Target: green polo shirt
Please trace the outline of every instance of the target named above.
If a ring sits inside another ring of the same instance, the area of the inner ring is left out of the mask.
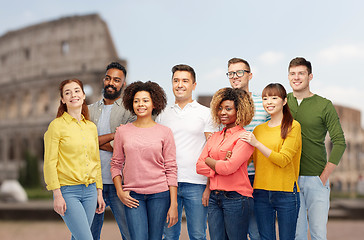
[[[337,166],[346,148],[345,139],[337,113],[331,101],[320,96],[316,95],[303,99],[299,106],[297,100],[292,93],[289,93],[287,97],[287,101],[293,117],[301,124],[302,138],[302,151],[300,165],[300,176],[320,176],[326,165],[327,161],[327,155],[325,145],[325,137],[328,131],[333,147],[329,157],[329,161]]]

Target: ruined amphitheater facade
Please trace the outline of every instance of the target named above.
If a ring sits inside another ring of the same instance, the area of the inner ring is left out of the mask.
[[[76,16],[61,18],[53,21],[45,22],[17,30],[8,32],[0,37],[0,182],[5,179],[14,179],[18,177],[19,168],[24,162],[24,156],[27,151],[35,156],[42,162],[43,158],[43,137],[48,125],[55,117],[59,102],[58,86],[61,81],[71,78],[77,78],[83,81],[86,89],[88,103],[94,102],[101,98],[102,78],[107,64],[115,60],[121,62],[125,65],[125,61],[119,59],[106,23],[96,14]]]

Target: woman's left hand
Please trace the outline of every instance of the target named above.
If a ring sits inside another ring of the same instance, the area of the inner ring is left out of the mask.
[[[96,213],[99,214],[103,213],[105,209],[106,204],[105,203],[103,198],[102,191],[101,189],[97,189],[97,203],[98,205],[96,209]]]
[[[166,222],[169,223],[168,226],[168,228],[172,227],[174,225],[178,222],[178,209],[177,205],[171,205],[168,211],[167,216]]]

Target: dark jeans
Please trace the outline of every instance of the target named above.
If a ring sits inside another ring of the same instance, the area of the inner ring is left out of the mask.
[[[254,198],[255,210],[260,236],[262,240],[276,240],[276,230],[275,223],[277,218],[278,222],[279,234],[279,240],[294,240],[295,238],[296,227],[298,215],[300,204],[300,198],[295,187],[293,192],[274,191],[270,191],[258,189],[255,189],[253,194]]]
[[[110,206],[112,212],[117,223],[123,240],[130,240],[130,237],[127,223],[125,213],[125,207],[119,198],[116,191],[114,184],[103,184],[103,196],[106,206]],[[104,213],[99,214],[95,213],[95,214],[91,228],[92,234],[94,240],[99,240],[104,219]]]
[[[251,209],[252,198],[246,197],[234,191],[224,191],[212,190],[210,196],[208,210],[208,217],[209,231],[211,240],[223,240],[227,239],[232,240],[236,240],[247,239],[248,226],[249,222],[249,217]]]
[[[138,200],[140,205],[136,208],[129,208],[125,206],[125,210],[127,221],[129,228],[129,232],[132,240],[161,240],[162,238],[164,226],[170,205],[170,195],[169,191],[162,192],[153,194],[140,194],[131,191],[130,196]]]
[[[260,237],[257,222],[256,215],[254,211],[254,201],[252,201],[253,203],[252,210],[249,219],[249,224],[248,233],[250,240],[260,240]],[[255,174],[253,175],[248,175],[252,188],[254,183]]]

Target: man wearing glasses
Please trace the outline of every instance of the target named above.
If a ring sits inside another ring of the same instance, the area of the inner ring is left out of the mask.
[[[126,84],[125,79],[127,73],[125,67],[117,62],[112,62],[107,66],[105,75],[103,79],[103,94],[104,98],[97,102],[89,106],[90,120],[96,124],[99,137],[99,144],[102,174],[103,188],[103,195],[106,206],[110,206],[113,214],[119,227],[122,239],[126,240],[131,239],[129,233],[124,210],[124,205],[119,199],[111,177],[110,166],[110,162],[113,152],[113,147],[112,145],[116,128],[122,124],[134,121],[135,117],[128,111],[123,106],[121,97],[123,88]],[[100,214],[95,214],[91,228],[94,240],[99,240],[104,219],[104,213]]]
[[[262,103],[262,99],[260,94],[253,93],[249,91],[249,81],[252,79],[253,75],[252,75],[249,63],[245,60],[240,58],[233,58],[228,61],[228,71],[226,74],[229,79],[232,88],[240,88],[251,94],[254,103],[255,111],[253,119],[250,124],[244,127],[248,131],[252,132],[256,126],[265,122],[269,120],[269,114],[265,111]],[[248,233],[251,240],[259,240],[260,238],[255,216],[254,211],[254,203],[255,202],[251,201],[251,216],[250,216]],[[248,167],[248,173],[251,184],[253,186],[255,171],[253,162],[251,162]]]

